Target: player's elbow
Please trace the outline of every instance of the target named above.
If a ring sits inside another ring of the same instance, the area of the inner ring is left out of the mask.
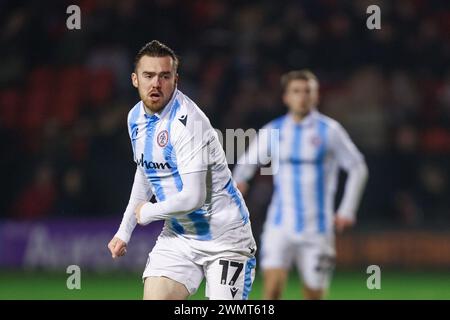
[[[362,189],[367,183],[369,176],[369,171],[365,161],[363,161],[357,164],[352,170],[354,174],[356,179],[359,181],[359,185],[360,185]]]
[[[363,181],[366,182],[368,180],[369,176],[369,171],[366,163],[364,162],[362,162],[359,167],[360,174],[361,176]]]
[[[351,168],[352,169],[347,170],[347,172],[350,176],[352,180],[355,180],[360,182],[360,184],[365,185],[368,179],[369,175],[368,167],[367,166],[365,162],[366,161],[360,161],[358,162],[353,164]]]

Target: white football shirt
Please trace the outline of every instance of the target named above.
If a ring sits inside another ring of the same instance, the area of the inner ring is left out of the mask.
[[[241,156],[259,163],[267,163],[276,159],[279,163],[278,171],[273,175],[274,190],[268,212],[266,222],[266,227],[275,226],[284,228],[287,232],[298,233],[328,233],[333,231],[334,198],[337,185],[338,169],[342,168],[349,173],[343,198],[338,210],[341,215],[354,218],[367,176],[367,170],[364,159],[343,128],[338,122],[320,113],[315,109],[299,123],[295,122],[289,113],[274,120],[265,125],[263,129],[271,130],[276,129],[279,133],[278,139],[274,139],[268,135],[259,135],[259,139],[253,140],[246,154]],[[235,167],[233,175],[237,183],[250,180],[256,171],[257,165],[239,163],[245,163],[242,157]]]
[[[138,166],[129,205],[126,211],[117,235],[127,243],[136,224],[133,211],[138,198],[148,201],[153,193],[158,201],[170,201],[171,196],[175,195],[183,189],[183,182],[180,175],[201,171],[207,171],[207,192],[206,201],[200,209],[184,214],[174,214],[170,219],[165,221],[165,227],[180,235],[190,238],[201,240],[209,240],[217,237],[226,231],[245,224],[249,222],[249,213],[241,194],[237,189],[227,164],[225,154],[217,135],[206,116],[197,105],[179,90],[175,89],[173,96],[161,112],[150,115],[146,113],[142,101],[138,102],[130,111],[128,115],[128,129],[133,151],[134,160]]]

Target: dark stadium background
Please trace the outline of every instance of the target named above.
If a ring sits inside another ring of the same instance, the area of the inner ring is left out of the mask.
[[[337,237],[338,256],[335,276],[328,297],[332,299],[450,299],[450,293],[450,160],[450,3],[444,0],[348,1],[327,0],[269,1],[168,0],[146,1],[0,1],[0,299],[140,299],[142,294],[141,271],[161,224],[138,228],[130,244],[129,254],[121,262],[110,259],[106,246],[118,226],[129,197],[134,170],[126,126],[126,113],[139,99],[129,80],[134,54],[149,40],[158,39],[173,48],[181,58],[179,88],[197,102],[216,128],[224,132],[228,128],[257,128],[286,111],[280,101],[279,78],[282,73],[292,69],[309,68],[317,74],[321,83],[320,111],[342,123],[365,156],[369,167],[370,177],[358,214],[358,224],[353,230]],[[258,240],[271,192],[271,178],[258,176],[254,180],[247,200],[255,235]],[[382,277],[381,290],[369,290],[366,286],[368,265],[380,265]],[[73,3],[81,7],[81,30],[68,30],[66,8]],[[366,7],[375,3],[381,8],[381,30],[368,30]],[[81,267],[81,290],[68,290],[66,267],[73,264]],[[297,275],[292,274],[284,298],[300,299]],[[261,279],[258,273],[250,299],[261,299]],[[203,298],[203,288],[194,298]]]

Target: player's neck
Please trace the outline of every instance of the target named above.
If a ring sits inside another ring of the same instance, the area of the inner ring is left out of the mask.
[[[151,116],[155,114],[156,113],[152,111],[144,104],[143,103],[144,107],[145,113]]]
[[[295,123],[299,123],[303,121],[305,118],[311,114],[311,111],[308,112],[304,114],[297,113],[291,112],[290,113],[290,114]]]
[[[153,111],[144,104],[143,103],[144,107],[145,113],[149,115],[149,116],[158,115],[158,116],[161,115],[161,114],[167,105],[167,104],[159,110],[155,112]]]

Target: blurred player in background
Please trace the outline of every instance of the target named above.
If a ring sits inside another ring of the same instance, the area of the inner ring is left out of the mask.
[[[227,164],[224,151],[208,119],[195,103],[177,89],[178,76],[177,72],[178,60],[173,51],[162,43],[154,40],[143,47],[136,56],[132,83],[138,90],[141,100],[128,113],[128,130],[137,167],[129,203],[118,231],[108,245],[113,258],[123,256],[132,233],[137,223],[144,225],[156,220],[165,220],[164,227],[149,257],[143,274],[144,286],[144,299],[185,299],[197,290],[203,278],[206,277],[206,296],[212,299],[247,299],[254,277],[256,245],[252,234],[248,211],[241,194],[237,188]],[[154,194],[157,203],[148,202]]]
[[[279,170],[273,174],[274,191],[261,238],[261,264],[264,274],[264,299],[280,299],[291,265],[295,263],[303,281],[303,292],[306,299],[323,299],[329,285],[334,267],[335,255],[334,229],[340,232],[354,224],[357,209],[368,175],[368,171],[363,156],[357,149],[342,126],[334,120],[318,112],[317,107],[319,99],[319,84],[315,75],[307,70],[289,72],[282,77],[283,101],[289,112],[265,125],[264,129],[279,129],[279,139],[264,138],[261,134],[250,145],[246,153],[241,156],[232,174],[244,196],[248,189],[248,182],[254,175],[258,165],[266,164],[276,157],[279,162]],[[334,198],[337,184],[339,168],[343,168],[348,174],[343,198],[335,215],[334,213]],[[275,149],[274,142],[279,144]]]

